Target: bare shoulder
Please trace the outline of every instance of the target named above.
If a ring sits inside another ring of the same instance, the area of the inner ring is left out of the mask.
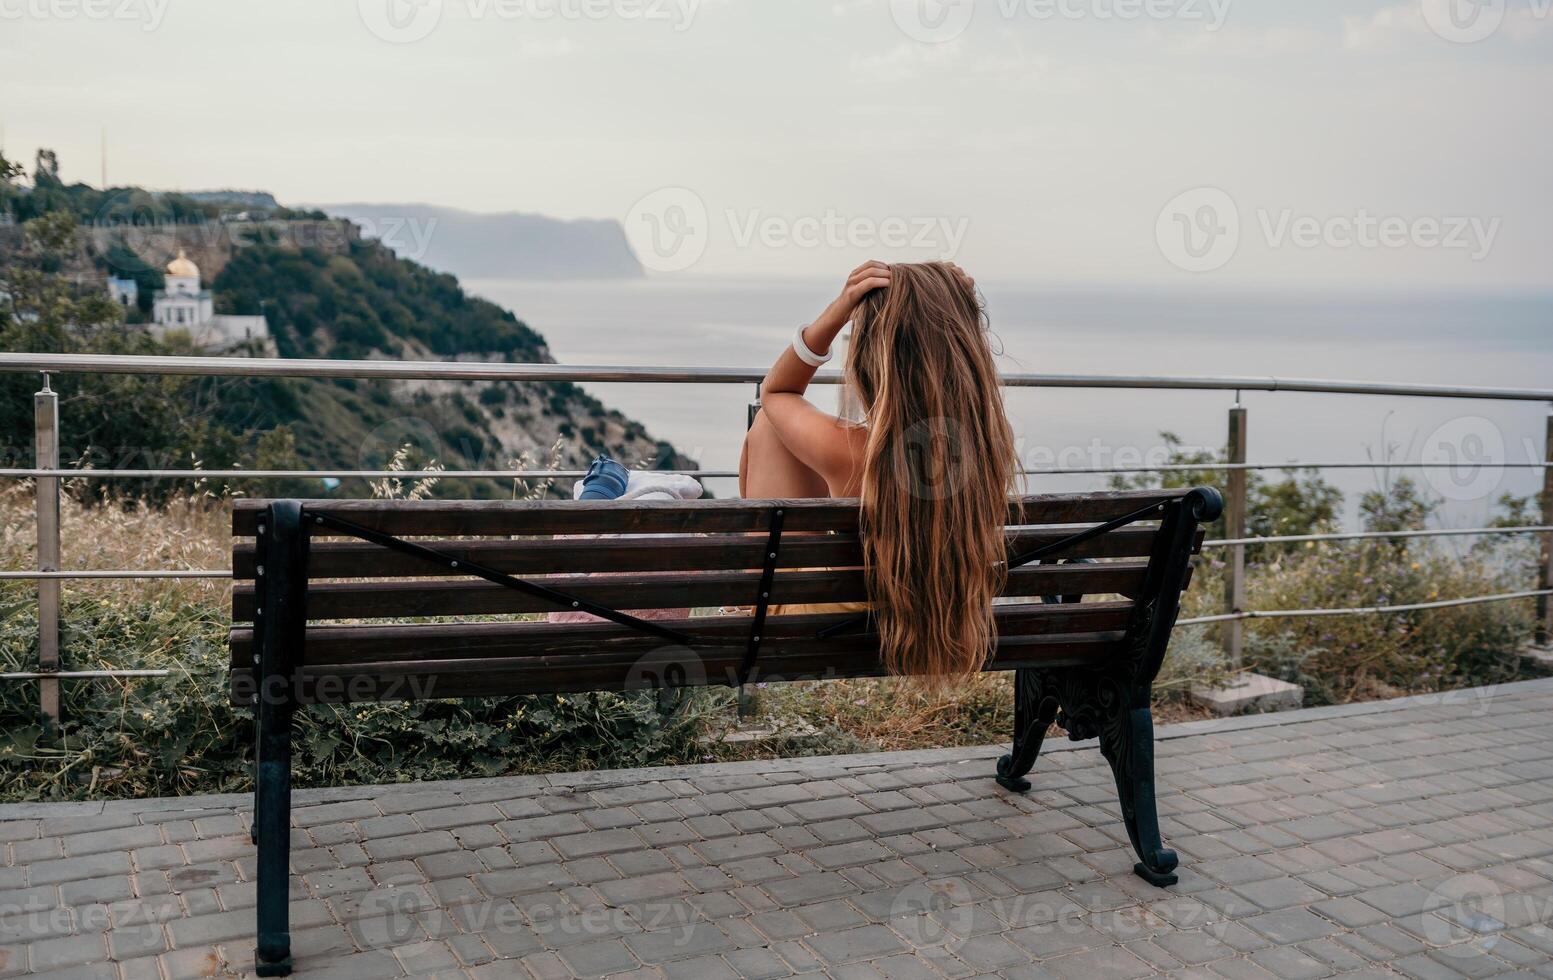
[[[837,418],[838,437],[844,453],[844,465],[834,477],[826,476],[833,496],[849,498],[861,495],[861,486],[868,439],[868,428],[864,425]]]

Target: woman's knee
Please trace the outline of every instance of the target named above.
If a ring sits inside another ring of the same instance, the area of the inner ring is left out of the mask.
[[[763,413],[758,413],[747,431],[744,443],[744,453],[747,458],[755,458],[775,450],[785,451],[785,447],[774,427]]]
[[[745,497],[827,497],[829,492],[824,480],[791,453],[772,424],[759,414],[746,435],[741,458],[741,495]]]

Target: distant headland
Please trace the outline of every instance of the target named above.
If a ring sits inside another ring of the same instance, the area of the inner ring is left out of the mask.
[[[365,237],[378,239],[400,256],[464,279],[640,279],[645,273],[627,240],[623,227],[615,220],[562,220],[536,214],[514,213],[484,214],[425,204],[384,204],[346,203],[313,206],[333,217],[347,218],[359,224]]]

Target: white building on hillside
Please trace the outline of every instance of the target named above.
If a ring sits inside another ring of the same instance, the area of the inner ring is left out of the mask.
[[[186,331],[200,347],[215,350],[225,349],[253,340],[270,341],[266,316],[216,315],[214,311],[213,292],[202,288],[200,269],[180,250],[178,256],[167,265],[165,272],[166,289],[157,291],[154,297],[151,328],[154,335],[163,336],[173,331]]]
[[[138,283],[132,278],[121,278],[114,276],[109,276],[107,280],[108,291],[111,298],[126,308],[135,306],[138,301]]]

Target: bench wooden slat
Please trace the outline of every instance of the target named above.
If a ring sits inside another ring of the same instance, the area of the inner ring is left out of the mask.
[[[605,571],[620,572],[659,572],[760,568],[764,539],[740,536],[675,535],[663,537],[623,537],[504,540],[431,540],[419,542],[463,561],[474,561],[516,576]],[[427,577],[454,575],[454,571],[365,542],[319,539],[312,544],[308,572],[313,579]],[[857,567],[862,563],[861,545],[855,534],[785,535],[779,555],[778,568]],[[1135,526],[1114,531],[1054,556],[1066,558],[1117,558],[1146,557],[1151,553],[1157,527]],[[1007,532],[1010,554],[1017,554],[1061,540],[1082,527],[1019,528]],[[244,539],[233,546],[234,579],[253,580],[255,571],[254,543]],[[1205,533],[1199,528],[1195,541],[1199,550]]]
[[[397,618],[560,612],[562,608],[531,595],[481,581],[447,579],[430,581],[405,580],[310,584],[306,611],[310,620]],[[530,580],[612,608],[631,610],[753,604],[762,574],[757,570],[687,573],[626,573],[595,578],[549,576]],[[1142,584],[1147,562],[1136,561],[1086,565],[1036,566],[1013,570],[1002,594],[1008,596],[1136,594]],[[820,570],[780,573],[773,582],[771,601],[778,604],[863,601],[867,595],[862,570]],[[245,584],[234,587],[232,621],[251,622],[256,604],[254,585]]]
[[[657,637],[611,623],[553,624],[542,622],[478,622],[450,624],[409,624],[309,627],[298,662],[304,665],[392,662],[434,663],[438,660],[619,653],[645,654],[672,645]],[[1009,638],[1125,629],[1134,608],[1128,600],[1063,605],[1034,603],[998,606],[994,611],[1000,636]],[[767,620],[762,650],[806,650],[818,652],[844,648],[845,643],[877,644],[863,633],[822,640],[815,634],[826,626],[851,618],[844,614],[775,617]],[[708,650],[720,643],[741,651],[751,624],[747,617],[731,616],[672,621],[664,625],[687,632]],[[229,633],[233,668],[252,666],[252,629],[236,627]]]
[[[417,699],[577,693],[634,688],[658,667],[643,664],[638,654],[591,653],[450,661],[436,664],[432,671],[424,664],[390,661],[303,668],[302,692],[308,703],[341,703]],[[1032,667],[1079,666],[1104,662],[1119,654],[1124,635],[1121,630],[1078,634],[1003,638],[987,669],[1001,671]],[[829,677],[877,677],[885,675],[873,645],[861,640],[848,645],[838,642],[823,651],[773,650],[760,657],[761,676],[776,679],[823,679]],[[742,660],[736,651],[705,656],[693,668],[712,681],[736,676]],[[252,669],[247,667],[232,670],[233,690],[252,690]]]
[[[856,531],[858,507],[857,500],[805,500],[770,501],[718,500],[689,502],[423,501],[303,501],[306,510],[335,515],[381,532],[403,536],[643,533],[728,533],[765,531],[773,507],[784,507],[786,531]],[[1102,522],[1126,515],[1149,504],[1181,499],[1185,490],[1147,490],[1089,494],[1030,495],[1010,502],[1011,523],[1036,525]],[[235,536],[253,536],[266,500],[238,500],[234,506],[233,527]]]

